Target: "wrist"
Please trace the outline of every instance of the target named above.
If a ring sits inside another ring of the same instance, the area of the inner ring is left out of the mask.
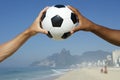
[[[97,24],[92,23],[90,26],[90,32],[95,32],[100,29],[99,28],[97,25]]]
[[[36,33],[36,32],[30,29],[28,29],[24,31],[24,35],[25,35],[29,37],[33,36],[38,33]]]

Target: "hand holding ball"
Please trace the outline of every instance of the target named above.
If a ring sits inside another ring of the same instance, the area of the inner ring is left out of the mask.
[[[77,17],[76,16],[67,6],[61,5],[54,5],[56,6],[49,7],[47,11],[43,14],[41,24],[42,28],[48,31],[48,35],[47,36],[56,40],[62,40],[67,38],[71,35],[70,32],[78,23]]]

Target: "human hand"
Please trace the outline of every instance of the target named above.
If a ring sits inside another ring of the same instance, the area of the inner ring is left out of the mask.
[[[91,31],[92,25],[94,25],[94,23],[89,20],[82,15],[77,9],[73,7],[68,5],[67,7],[73,11],[78,18],[79,23],[77,27],[76,27],[70,32],[72,33],[76,32],[80,30],[89,31]]]
[[[42,19],[42,15],[45,13],[48,8],[47,6],[46,8],[45,8],[40,12],[38,16],[32,24],[28,29],[31,33],[31,35],[34,35],[38,33],[48,34],[48,32],[46,30],[42,29],[40,24]]]

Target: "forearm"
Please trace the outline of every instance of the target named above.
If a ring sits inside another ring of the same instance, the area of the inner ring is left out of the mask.
[[[115,45],[120,46],[120,30],[116,30],[107,28],[103,26],[95,24],[96,25],[93,25],[91,32],[92,32],[105,40]]]
[[[28,33],[31,33],[29,32],[31,31],[27,30],[23,32],[10,41],[5,43],[0,46],[0,63],[2,61],[13,54],[14,53],[28,40],[32,35]]]

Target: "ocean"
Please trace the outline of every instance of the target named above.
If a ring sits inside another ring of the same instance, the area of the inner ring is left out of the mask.
[[[46,69],[40,68],[36,67],[38,68],[34,67],[28,67],[20,68],[16,67],[18,68],[0,68],[0,80],[46,80],[47,79],[48,80],[50,78],[64,74],[67,70],[68,72],[68,69]]]

